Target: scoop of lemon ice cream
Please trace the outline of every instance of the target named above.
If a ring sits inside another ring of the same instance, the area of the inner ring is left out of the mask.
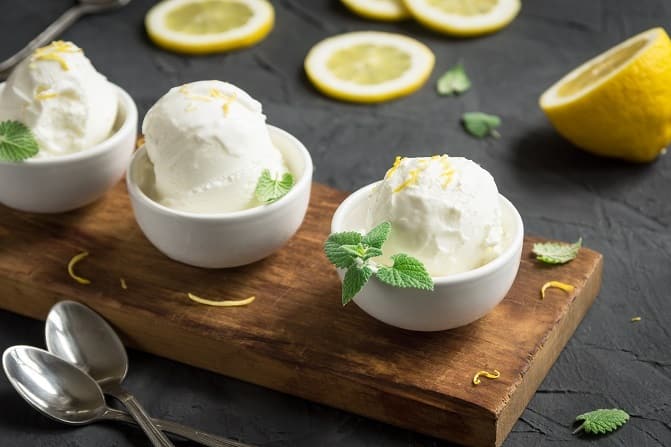
[[[71,42],[57,41],[36,50],[16,67],[0,91],[0,121],[11,120],[20,121],[32,130],[40,149],[36,157],[43,158],[70,154],[91,148],[105,139],[110,135],[117,116],[118,98],[115,88],[104,76],[97,72],[82,50]]]
[[[155,181],[155,199],[164,205],[178,210],[200,213],[216,213],[237,211],[261,205],[255,198],[255,189],[263,170],[268,169],[273,177],[288,172],[282,155],[272,142],[267,127],[261,104],[236,86],[220,81],[199,81],[171,89],[148,112],[143,123],[143,132],[148,156],[153,166]]]
[[[492,176],[477,164],[465,158],[442,156],[411,158],[398,158],[383,180],[374,188],[369,198],[369,205],[366,224],[369,229],[384,221],[389,221],[392,225],[391,235],[383,247],[384,257],[398,253],[405,253],[421,260],[432,276],[444,276],[471,270],[487,263],[499,255],[503,248],[503,230],[499,194]]]

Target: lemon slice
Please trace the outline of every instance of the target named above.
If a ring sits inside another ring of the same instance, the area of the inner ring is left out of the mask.
[[[429,48],[417,40],[402,35],[382,32],[352,32],[325,39],[312,48],[305,59],[305,69],[308,77],[315,87],[327,95],[341,100],[366,103],[381,102],[410,94],[420,88],[430,76],[436,58]]]
[[[520,0],[404,0],[405,5],[415,19],[427,27],[447,34],[464,37],[481,35],[497,31],[509,24],[517,15],[521,7]]]
[[[559,133],[579,147],[596,154],[639,162],[652,161],[671,141],[671,40],[662,28],[654,28],[631,38],[589,61],[569,73],[545,92],[540,99],[540,106]]]
[[[366,18],[384,21],[393,21],[402,20],[410,17],[409,12],[403,3],[403,0],[340,0],[346,7],[356,14]]]
[[[252,45],[260,41],[271,31],[274,21],[274,9],[267,0],[164,0],[150,9],[145,18],[145,25],[149,36],[157,45],[173,51],[194,54],[202,54],[230,50]]]

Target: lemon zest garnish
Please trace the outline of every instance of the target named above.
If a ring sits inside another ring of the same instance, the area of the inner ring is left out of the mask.
[[[477,385],[481,383],[480,377],[483,376],[489,379],[498,379],[501,375],[499,371],[495,369],[494,368],[493,373],[491,373],[483,370],[476,373],[475,374],[472,381],[473,385]]]
[[[189,299],[195,302],[202,304],[211,306],[224,307],[230,307],[243,306],[247,305],[251,303],[255,300],[255,296],[240,300],[235,300],[215,301],[202,298],[193,294],[189,292],[187,295]]]
[[[633,322],[637,322],[641,321],[642,318],[639,316],[635,316],[637,317],[632,317],[630,321]]]
[[[77,53],[82,51],[81,49],[68,42],[62,41],[53,41],[50,45],[36,49],[33,54],[31,59],[32,61],[43,60],[52,60],[58,62],[64,71],[69,71],[69,66],[61,54],[66,53]]]
[[[399,156],[396,156],[395,160],[391,168],[387,171],[385,175],[385,179],[386,179],[392,176],[402,163],[403,157]]]
[[[207,102],[212,101],[213,98],[210,94],[210,96],[195,94],[191,93],[187,85],[182,85],[178,91],[188,99],[192,100],[203,101]]]
[[[128,289],[127,284],[124,278],[120,278],[120,285],[122,289],[126,290]]]
[[[230,104],[234,102],[237,98],[237,94],[233,93],[229,95],[216,88],[212,88],[209,93],[209,96],[216,99],[223,99],[224,101],[222,108],[224,112],[225,116],[228,116]]]
[[[58,96],[57,92],[52,91],[51,92],[49,87],[44,85],[41,85],[36,88],[36,92],[33,99],[41,101],[54,98]]]
[[[70,276],[76,281],[81,284],[90,284],[91,281],[85,278],[79,276],[74,273],[74,266],[80,261],[88,256],[90,254],[87,252],[82,252],[72,257],[68,264],[68,272]]]
[[[452,166],[447,155],[438,156],[440,161],[443,171],[440,176],[443,178],[442,185],[441,185],[443,189],[447,187],[452,180],[454,175],[456,171]],[[436,155],[431,159],[435,159]]]
[[[392,191],[395,193],[399,192],[403,190],[408,187],[417,183],[420,171],[417,169],[413,169],[409,171],[409,177],[400,185],[395,189]]]
[[[557,281],[549,281],[542,286],[541,291],[541,299],[545,298],[545,293],[548,288],[558,288],[570,294],[575,288],[575,287],[569,284],[564,283]]]

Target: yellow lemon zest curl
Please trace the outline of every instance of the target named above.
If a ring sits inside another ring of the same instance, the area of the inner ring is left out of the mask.
[[[90,254],[87,252],[82,252],[72,257],[73,258],[69,262],[67,267],[69,275],[76,281],[81,284],[90,284],[91,281],[85,278],[79,276],[74,273],[74,268],[77,263],[88,256]]]
[[[392,176],[399,167],[403,161],[403,157],[399,156],[396,156],[395,160],[391,168],[387,171],[385,175],[385,179],[386,179]]]
[[[120,278],[120,285],[122,289],[127,290],[128,288],[126,281],[124,278]]]
[[[639,316],[635,316],[637,317],[632,317],[630,321],[633,322],[639,322],[643,319]]]
[[[234,307],[243,306],[247,305],[251,303],[255,300],[255,296],[240,300],[234,300],[216,301],[202,298],[193,294],[189,292],[187,295],[189,299],[200,304],[219,307]]]
[[[567,293],[571,293],[576,288],[572,285],[557,281],[549,281],[542,286],[541,291],[541,299],[545,299],[545,293],[548,288],[557,288],[562,290]]]
[[[472,381],[473,385],[477,385],[481,383],[480,377],[485,377],[489,379],[498,379],[501,375],[499,371],[495,369],[494,368],[493,373],[491,373],[483,370],[476,373],[475,374]]]

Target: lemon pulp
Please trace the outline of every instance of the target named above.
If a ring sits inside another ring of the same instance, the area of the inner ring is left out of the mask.
[[[253,11],[246,5],[235,1],[215,0],[205,0],[186,4],[171,11],[166,15],[165,20],[166,26],[170,29],[182,33],[196,35],[222,33],[245,25],[253,15]]]
[[[499,0],[427,0],[428,4],[449,14],[453,14],[465,16],[473,16],[485,14],[491,11],[497,4]]]
[[[647,45],[647,39],[642,39],[618,49],[606,59],[587,67],[574,78],[564,83],[557,91],[557,95],[561,97],[567,97],[572,96],[585,89],[594,85],[601,79],[616,71],[634,57],[641,49]]]
[[[411,67],[411,56],[393,46],[368,44],[359,44],[350,47],[344,48],[334,52],[327,62],[327,67],[339,79],[363,85],[379,84],[398,78]]]

